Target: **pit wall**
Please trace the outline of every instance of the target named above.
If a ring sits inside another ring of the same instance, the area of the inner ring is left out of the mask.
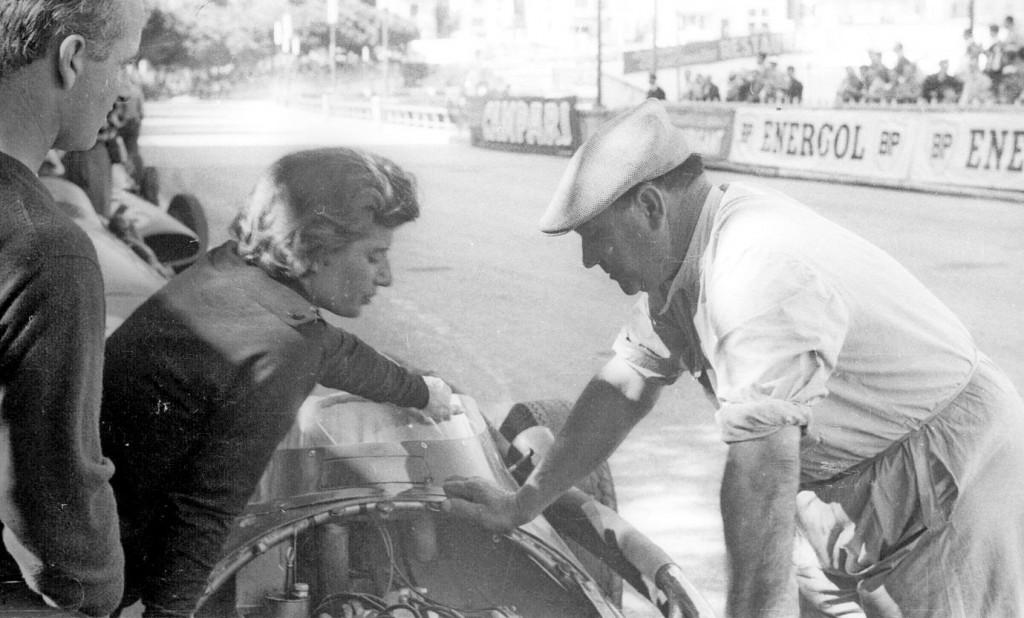
[[[953,106],[917,106],[822,108],[694,102],[666,105],[672,122],[682,130],[691,149],[703,156],[707,167],[749,173],[998,198],[1024,202],[1024,108],[1016,106],[977,108],[960,108]],[[604,122],[625,110],[581,108],[574,97],[495,97],[469,100],[457,107],[400,105],[376,99],[362,103],[322,97],[296,97],[286,103],[338,115],[437,128],[467,128],[473,145],[522,152],[570,155]]]

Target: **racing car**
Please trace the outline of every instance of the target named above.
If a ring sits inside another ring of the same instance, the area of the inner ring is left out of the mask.
[[[709,617],[713,610],[666,553],[617,514],[613,482],[607,462],[532,522],[503,535],[492,533],[444,513],[442,482],[452,475],[482,477],[510,490],[522,483],[550,447],[571,406],[563,400],[522,402],[506,410],[491,410],[466,393],[455,395],[460,412],[447,421],[426,425],[414,411],[363,400],[343,392],[319,388],[305,402],[289,435],[281,442],[243,514],[237,518],[220,560],[211,574],[196,616],[248,618],[457,618],[623,616],[623,581],[636,591],[642,607],[629,607],[629,616]],[[126,237],[95,213],[85,196],[58,179],[47,179],[48,188],[95,243],[106,286],[109,333],[181,266],[198,258],[206,243],[195,230],[148,203],[128,203],[137,233]],[[23,616],[30,600],[0,590],[0,616]],[[65,615],[33,607],[33,616]],[[122,618],[139,616],[137,606],[124,611]]]
[[[220,561],[210,577],[199,616],[244,616],[250,618],[333,618],[401,616],[411,618],[613,617],[625,615],[621,608],[623,579],[648,602],[629,615],[660,615],[700,618],[713,615],[707,602],[661,549],[618,516],[615,510],[614,486],[606,463],[536,519],[507,534],[495,534],[444,513],[442,481],[452,475],[484,477],[510,490],[522,482],[554,441],[554,432],[569,412],[568,402],[551,400],[517,403],[501,419],[482,411],[472,396],[456,395],[464,412],[438,424],[424,424],[414,412],[324,389],[306,400],[291,432],[279,446],[245,512],[237,520]]]

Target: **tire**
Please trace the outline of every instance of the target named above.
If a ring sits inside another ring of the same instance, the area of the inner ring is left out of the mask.
[[[196,234],[199,244],[198,249],[195,254],[197,259],[203,256],[207,251],[209,239],[208,222],[200,201],[192,194],[177,194],[172,199],[168,207],[167,213],[190,229]],[[192,263],[174,267],[178,273]]]
[[[510,442],[521,432],[531,427],[540,426],[546,427],[556,434],[561,430],[572,408],[572,404],[563,400],[539,400],[514,404],[498,431]],[[623,588],[622,578],[603,562],[573,540],[563,539],[580,562],[590,574],[608,599],[612,601],[617,607],[621,607]],[[603,505],[617,511],[617,502],[612,474],[608,462],[602,462],[595,470],[575,486]]]
[[[139,191],[139,196],[153,204],[159,204],[160,183],[158,170],[150,166],[141,168],[138,181]]]

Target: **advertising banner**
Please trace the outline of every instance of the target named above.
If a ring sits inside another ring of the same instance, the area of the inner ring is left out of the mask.
[[[922,114],[923,132],[914,157],[913,178],[917,181],[1024,191],[1024,114],[991,112],[987,113],[947,113]]]
[[[833,173],[870,179],[904,180],[909,177],[915,142],[920,132],[919,115],[885,111],[781,109],[765,106],[737,108],[735,115],[729,160],[737,163],[776,167],[781,169]]]
[[[700,154],[707,161],[724,160],[728,156],[733,124],[733,110],[728,108],[710,107],[693,107],[682,105],[669,105],[667,109],[671,122],[683,132],[685,142],[692,151]]]
[[[482,99],[475,102],[480,107],[478,112],[470,115],[471,140],[474,145],[498,149],[550,154],[571,155],[582,141],[576,109],[576,98],[507,97]]]
[[[760,53],[776,55],[793,51],[795,47],[793,34],[769,33],[765,32],[743,37],[733,37],[707,41],[697,41],[678,46],[662,47],[653,50],[636,50],[623,53],[623,73],[652,71],[654,65],[653,61],[656,55],[658,68],[670,68],[696,64],[703,64],[746,57],[753,57]]]

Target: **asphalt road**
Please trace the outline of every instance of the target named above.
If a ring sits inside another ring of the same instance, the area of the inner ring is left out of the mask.
[[[463,137],[439,130],[376,125],[284,109],[268,103],[174,101],[148,104],[141,145],[144,159],[161,170],[165,194],[188,190],[201,198],[208,212],[213,243],[223,242],[234,208],[247,194],[262,168],[284,153],[306,147],[347,144],[385,154],[417,175],[421,186],[422,219],[399,229],[392,252],[394,286],[381,292],[360,318],[338,322],[383,350],[434,370],[477,398],[485,408],[500,410],[522,400],[557,398],[572,400],[610,354],[610,346],[633,303],[600,270],[584,271],[576,235],[552,238],[541,235],[535,226],[568,160],[558,157],[504,153],[472,148]],[[1024,385],[1024,286],[1024,204],[804,181],[750,178],[738,174],[710,172],[715,182],[760,181],[790,194],[889,251],[919,277],[965,321],[981,347],[1010,373],[1018,385]],[[670,552],[716,608],[724,608],[724,551],[716,497],[726,448],[718,441],[709,406],[694,383],[684,376],[611,458],[622,514]]]

